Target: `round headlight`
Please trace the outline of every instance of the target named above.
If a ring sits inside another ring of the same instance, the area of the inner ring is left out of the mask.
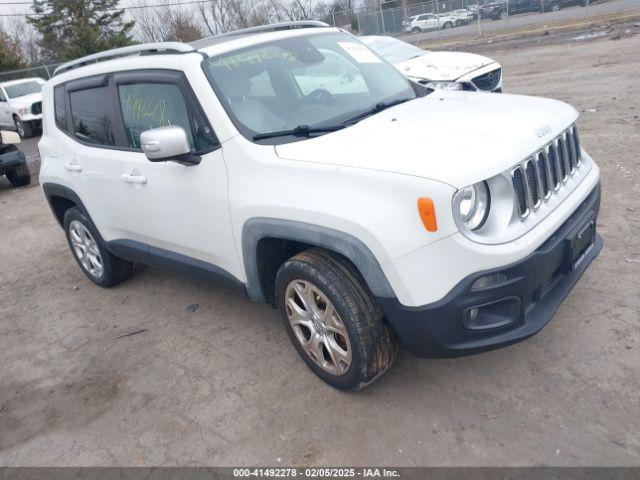
[[[471,186],[463,188],[456,193],[454,204],[454,212],[462,223],[470,230],[476,230],[482,227],[486,221],[490,208],[490,194],[486,182],[480,182]]]

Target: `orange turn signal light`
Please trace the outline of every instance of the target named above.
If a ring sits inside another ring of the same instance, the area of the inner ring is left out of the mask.
[[[430,198],[426,197],[422,197],[417,200],[418,211],[423,224],[427,231],[432,232],[437,231],[437,223],[434,203]]]

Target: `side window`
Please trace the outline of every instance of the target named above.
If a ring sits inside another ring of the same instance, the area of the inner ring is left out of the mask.
[[[2,89],[0,89],[0,102],[6,102],[6,99],[3,92],[2,93]]]
[[[85,142],[101,145],[111,146],[115,146],[115,141],[113,131],[113,127],[110,114],[111,108],[109,100],[109,93],[107,87],[99,87],[80,90],[70,91],[70,97],[71,115],[74,133],[77,138]]]
[[[66,131],[66,116],[65,95],[64,86],[60,85],[54,88],[54,108],[55,122],[57,126],[61,129]]]
[[[118,91],[126,135],[131,148],[140,149],[140,134],[147,130],[160,127],[173,125],[182,127],[186,132],[191,148],[197,151],[207,150],[215,145],[215,140],[211,131],[199,118],[190,111],[181,90],[177,85],[169,83],[138,83],[118,85]]]

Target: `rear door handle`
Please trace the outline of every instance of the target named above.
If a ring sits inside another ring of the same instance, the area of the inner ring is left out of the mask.
[[[64,166],[65,169],[69,171],[76,172],[80,172],[82,171],[82,167],[78,164],[72,163],[65,163]]]
[[[143,185],[147,183],[147,179],[145,176],[137,175],[123,174],[122,176],[123,180],[127,182],[127,183],[138,184]]]

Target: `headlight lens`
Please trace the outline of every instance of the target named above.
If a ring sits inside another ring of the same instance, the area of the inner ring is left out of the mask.
[[[456,193],[454,201],[454,213],[463,224],[471,231],[477,230],[483,226],[487,219],[490,208],[490,193],[486,182],[480,182],[471,186],[463,188]]]
[[[442,81],[438,81],[436,82],[430,82],[426,84],[427,87],[436,90],[447,90],[451,91],[458,90],[463,90],[463,85],[459,83],[454,82]]]
[[[19,108],[18,111],[18,115],[22,116],[27,114],[30,113],[30,109],[28,108]]]

